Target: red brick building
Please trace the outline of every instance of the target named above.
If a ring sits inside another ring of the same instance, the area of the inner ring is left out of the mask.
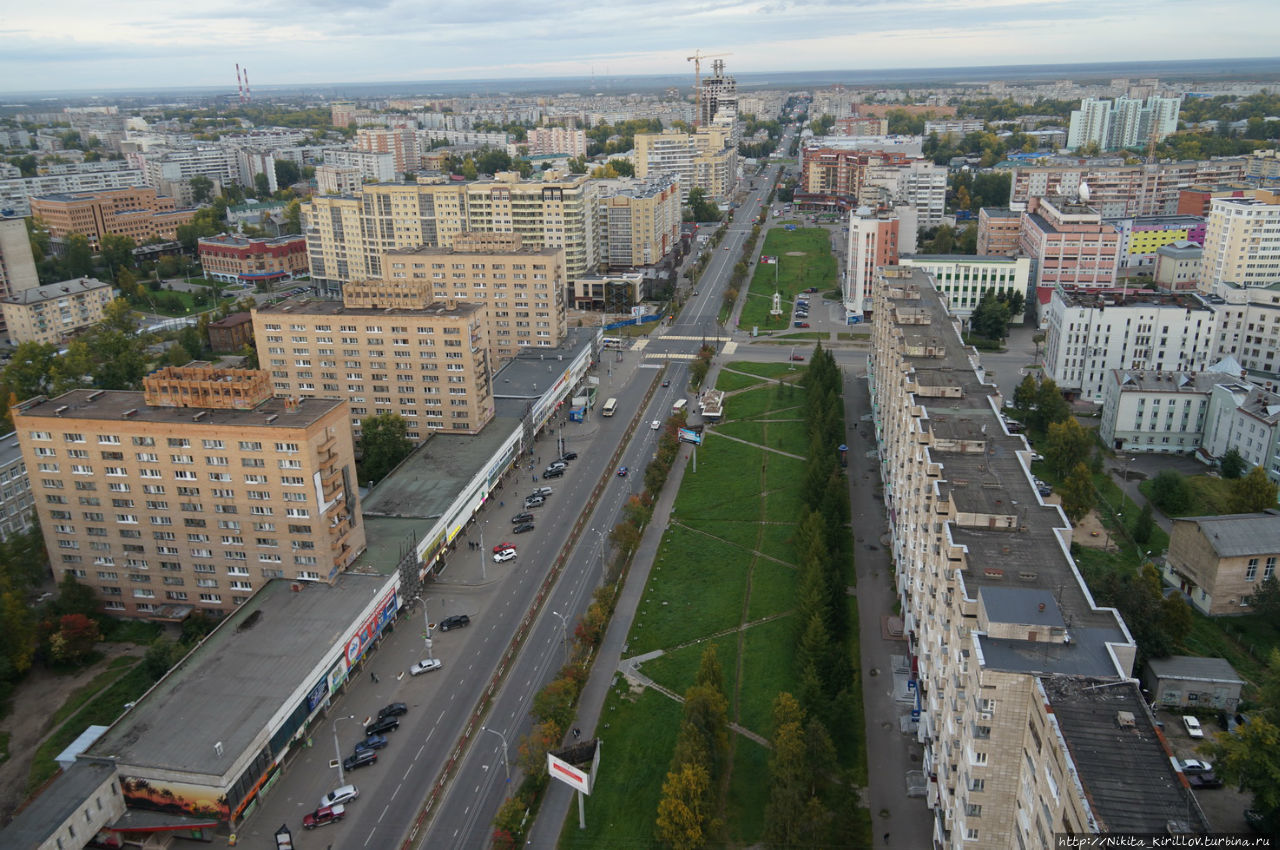
[[[206,277],[231,282],[251,283],[285,280],[310,273],[305,236],[293,235],[274,238],[253,238],[225,234],[214,237],[200,238],[198,245],[199,256]]]
[[[901,152],[891,151],[866,151],[821,147],[813,147],[802,150],[802,172],[800,185],[797,191],[815,195],[833,195],[858,198],[862,192],[867,168],[875,166],[909,167],[912,159]]]

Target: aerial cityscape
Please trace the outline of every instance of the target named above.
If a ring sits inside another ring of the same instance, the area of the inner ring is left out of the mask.
[[[0,106],[0,679],[0,847],[22,850],[220,845],[271,848],[1058,848],[1108,838],[1133,846],[1274,846],[1280,829],[1280,59],[1268,58],[1280,11],[1252,1],[1215,4],[1208,29],[1159,4],[917,2],[846,7],[826,3],[414,4],[102,4],[58,0],[6,11]]]

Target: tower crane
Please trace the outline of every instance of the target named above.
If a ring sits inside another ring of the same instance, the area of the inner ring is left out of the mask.
[[[710,54],[703,54],[700,49],[696,49],[694,55],[687,57],[686,61],[691,61],[695,63],[695,82],[696,104],[696,112],[694,126],[699,126],[701,122],[701,98],[702,92],[700,82],[700,64],[702,59],[709,58],[716,58],[734,55],[732,53]]]

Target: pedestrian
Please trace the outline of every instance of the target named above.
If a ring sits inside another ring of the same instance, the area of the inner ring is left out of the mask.
[[[888,845],[890,837],[890,832],[886,832],[883,836],[884,843]]]
[[[504,501],[500,500],[500,508],[503,508],[505,505]]]
[[[533,478],[533,482],[535,483],[538,481],[538,477],[535,473],[532,477]]]
[[[574,727],[572,731],[575,740],[580,738],[581,731],[579,727]]]
[[[373,683],[378,684],[379,680],[375,672],[374,674],[371,670],[370,676]]]

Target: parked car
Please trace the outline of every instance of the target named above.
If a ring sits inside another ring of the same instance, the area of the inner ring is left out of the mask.
[[[517,557],[517,551],[513,548],[509,548],[495,553],[494,552],[493,559],[496,564],[513,560]]]
[[[496,554],[497,553],[507,549],[514,549],[516,544],[509,542],[501,542],[493,547],[492,551]]]
[[[518,524],[530,521],[534,519],[533,513],[523,512],[512,517],[510,521],[514,524]]]
[[[532,523],[525,523],[515,527],[513,531],[518,534],[522,533],[526,533],[534,530],[536,526]]]
[[[533,495],[526,498],[524,504],[525,508],[531,508],[540,506],[545,503],[545,497]]]
[[[323,808],[345,803],[359,797],[359,791],[357,787],[348,783],[322,796],[318,808]]]
[[[1188,775],[1187,780],[1191,788],[1198,790],[1205,790],[1221,788],[1224,782],[1211,772],[1210,772],[1208,773]]]
[[[628,467],[623,466],[618,469],[616,473],[617,477],[626,477],[628,474]]]
[[[793,361],[800,362],[804,362],[804,356],[799,354],[793,354],[790,359]]]
[[[1203,774],[1212,772],[1212,767],[1211,763],[1197,759],[1188,759],[1180,762],[1182,772],[1188,776],[1192,775]]]
[[[407,713],[407,705],[402,702],[395,702],[383,707],[378,714],[378,719],[383,719],[389,717],[398,717]]]
[[[309,830],[324,825],[341,821],[345,816],[345,807],[341,805],[334,806],[324,806],[305,816],[303,820],[303,828]]]
[[[543,486],[535,489],[531,492],[530,496],[540,496],[545,498],[554,492],[552,487],[548,486]]]
[[[1197,717],[1190,715],[1183,715],[1182,721],[1187,733],[1191,738],[1200,739],[1204,738],[1204,732]]]
[[[372,722],[365,727],[365,731],[366,737],[373,735],[382,735],[388,732],[398,730],[399,720],[395,717],[383,717]]]
[[[355,751],[368,750],[375,750],[383,748],[387,746],[388,740],[385,736],[375,734],[367,737],[355,745]]]
[[[412,665],[410,669],[411,676],[415,676],[440,669],[442,666],[442,660],[434,658],[428,658],[420,661]]]
[[[561,461],[570,461],[578,459],[578,453],[574,451],[570,450],[563,453],[560,458]]]
[[[794,322],[794,327],[799,328],[809,328],[810,326],[809,322],[799,321]]]
[[[553,467],[544,470],[543,475],[544,478],[555,478],[562,477],[565,471],[564,467]]]
[[[468,615],[463,614],[461,615],[453,615],[440,621],[438,628],[441,631],[448,631],[453,629],[467,627],[470,623],[470,619]]]
[[[651,424],[650,426],[651,430],[659,430],[661,427],[661,420],[652,420]]]
[[[562,460],[557,460],[550,463],[547,467],[548,470],[557,469],[563,470],[566,469],[568,464]]]
[[[353,770],[376,763],[378,756],[376,752],[371,750],[362,750],[352,754],[343,761],[343,769],[347,771]]]

